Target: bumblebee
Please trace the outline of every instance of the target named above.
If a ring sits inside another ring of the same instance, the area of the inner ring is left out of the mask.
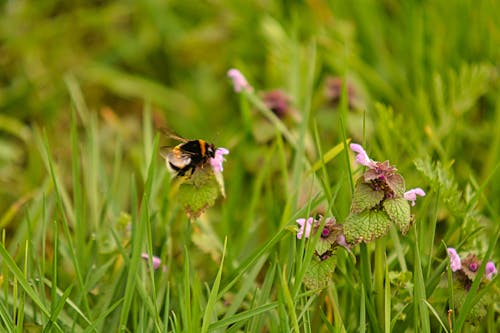
[[[172,172],[177,176],[183,177],[192,175],[198,168],[204,167],[208,160],[215,157],[215,153],[216,149],[214,145],[205,141],[200,139],[190,140],[181,137],[172,133],[168,132],[168,136],[182,143],[174,147],[161,147],[161,155],[166,159],[167,165]]]

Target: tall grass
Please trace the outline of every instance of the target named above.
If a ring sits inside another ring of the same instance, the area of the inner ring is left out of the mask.
[[[2,61],[11,65],[0,76],[15,79],[1,88],[0,139],[0,227],[0,328],[9,332],[115,332],[422,332],[499,331],[498,278],[485,285],[481,278],[488,260],[498,261],[500,190],[498,183],[500,150],[498,72],[500,35],[496,1],[379,2],[366,0],[360,3],[321,1],[302,3],[230,3],[220,4],[146,1],[129,4],[105,0],[102,4],[4,4],[5,19],[0,28],[6,51]],[[336,267],[324,290],[308,290],[302,282],[311,265],[317,238],[297,240],[295,220],[321,213],[342,223],[349,214],[354,184],[361,175],[348,148],[350,142],[362,143],[374,160],[390,160],[405,177],[407,188],[421,186],[428,194],[414,206],[415,222],[405,237],[393,230],[381,239],[336,252]],[[189,219],[171,192],[171,178],[159,154],[159,147],[169,143],[156,129],[164,125],[189,138],[202,138],[229,149],[224,174],[227,195],[197,219]],[[476,254],[483,261],[460,306],[449,265],[446,247]],[[262,100],[262,91],[280,87],[291,97],[294,117],[279,119]],[[256,92],[234,93],[224,74],[234,65],[244,73]],[[324,100],[325,79],[330,74],[343,80],[337,104]],[[479,321],[472,320],[486,297],[492,297]],[[154,269],[152,256],[161,258],[161,267]],[[23,22],[24,29],[10,30]]]

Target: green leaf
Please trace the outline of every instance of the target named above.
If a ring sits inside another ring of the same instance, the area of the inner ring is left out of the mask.
[[[328,251],[330,251],[332,247],[332,244],[326,240],[320,237],[317,242],[315,246],[315,250],[318,255],[321,255]]]
[[[473,306],[467,316],[466,321],[476,325],[484,318],[487,313],[487,305],[491,304],[491,296],[485,295]],[[464,286],[455,286],[454,291],[454,295],[455,307],[458,314],[465,302],[468,292],[462,288]]]
[[[310,263],[310,264],[304,275],[303,280],[304,285],[309,289],[314,290],[322,289],[328,286],[333,274],[336,264],[336,256],[334,252],[327,259],[321,260],[318,256],[314,256]]]
[[[386,212],[391,220],[398,226],[400,230],[403,235],[407,233],[412,223],[412,220],[410,210],[410,204],[406,199],[402,198],[397,198],[395,199],[389,199],[385,200],[383,204],[385,212]]]
[[[187,215],[191,218],[199,217],[205,210],[213,205],[219,194],[220,190],[220,186],[211,168],[209,167],[197,169],[191,176],[189,179],[183,181],[180,185],[177,191],[176,196],[179,201],[185,210]]]
[[[358,214],[351,213],[347,218],[344,224],[344,232],[347,242],[351,244],[363,242],[368,242],[385,235],[390,228],[392,223],[388,215],[383,211],[366,210]]]
[[[395,193],[396,197],[402,197],[405,191],[405,183],[404,179],[400,174],[396,173],[386,179],[387,184],[391,190]]]
[[[376,191],[367,183],[358,183],[355,188],[353,196],[352,206],[351,211],[354,213],[358,213],[367,209],[373,208],[381,202],[384,196],[384,191]]]

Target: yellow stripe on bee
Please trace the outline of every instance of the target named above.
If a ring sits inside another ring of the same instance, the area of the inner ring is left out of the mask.
[[[199,139],[198,141],[199,141],[201,153],[201,156],[205,156],[206,149],[206,145],[204,140]]]
[[[172,149],[172,152],[176,158],[180,158],[182,155],[182,148],[181,150],[180,145],[176,146]]]

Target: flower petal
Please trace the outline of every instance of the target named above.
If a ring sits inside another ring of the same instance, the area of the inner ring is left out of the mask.
[[[302,239],[303,235],[306,239],[310,236],[312,228],[312,225],[315,219],[311,217],[307,219],[307,220],[303,218],[297,219],[296,221],[300,226],[299,230],[297,233],[297,237],[298,239]]]
[[[353,152],[357,153],[356,158],[356,162],[361,165],[366,166],[372,169],[376,167],[376,162],[370,159],[363,147],[359,144],[351,143],[350,148]]]
[[[411,205],[414,206],[417,198],[417,195],[422,197],[426,195],[426,193],[420,188],[414,188],[416,189],[412,189],[404,193],[404,198],[407,200],[412,202]]]
[[[450,266],[453,272],[454,272],[461,269],[461,260],[456,250],[455,249],[450,247],[451,248],[447,248],[447,251],[450,258]]]
[[[246,90],[249,92],[253,91],[253,87],[249,85],[246,79],[240,71],[236,69],[231,69],[227,72],[227,76],[232,79],[234,90],[234,91],[238,93],[244,90]]]
[[[492,261],[488,261],[490,262],[487,262],[485,270],[486,278],[490,280],[493,278],[494,277],[492,276],[497,274],[497,270],[494,263]]]
[[[210,163],[215,173],[216,172],[222,172],[223,170],[223,163],[225,160],[224,155],[225,155],[229,154],[229,150],[225,148],[221,147],[216,149],[214,158],[210,158]]]
[[[161,263],[161,259],[160,258],[156,256],[152,256],[152,262],[154,270],[156,270],[160,267]],[[150,257],[149,254],[145,253],[143,253],[142,252],[141,257],[147,261]]]

